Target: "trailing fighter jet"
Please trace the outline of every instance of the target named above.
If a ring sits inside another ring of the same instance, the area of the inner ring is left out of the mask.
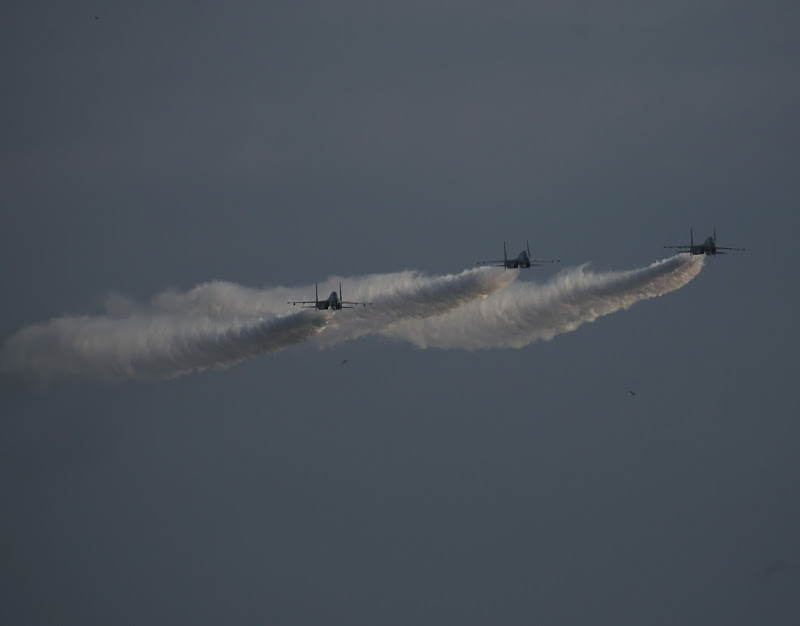
[[[690,229],[690,245],[672,245],[664,246],[664,248],[675,248],[682,249],[683,252],[689,252],[693,255],[699,255],[703,254],[708,255],[726,254],[726,252],[720,252],[720,250],[726,250],[743,251],[747,250],[743,248],[723,247],[716,245],[716,233],[715,228],[712,236],[707,237],[705,241],[701,244],[693,244],[693,230]]]
[[[315,283],[315,301],[305,301],[287,302],[287,304],[297,305],[301,305],[301,308],[315,308],[319,310],[340,310],[344,308],[355,308],[359,305],[364,306],[373,304],[371,303],[343,301],[340,297],[342,292],[341,282],[339,286],[339,292],[333,291],[326,300],[320,300],[318,293],[318,284]]]
[[[526,250],[521,251],[517,257],[513,259],[509,259],[506,250],[506,243],[504,240],[504,259],[493,261],[479,261],[477,265],[489,265],[514,269],[521,268],[529,268],[533,266],[537,266],[545,262],[560,262],[560,260],[534,259],[530,258],[530,250],[528,241],[526,241]]]

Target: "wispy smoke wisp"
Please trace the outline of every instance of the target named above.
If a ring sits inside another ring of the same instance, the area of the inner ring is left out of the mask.
[[[494,268],[478,268],[464,271],[458,274],[433,277],[410,271],[387,275],[374,275],[358,278],[342,279],[342,283],[351,287],[344,293],[347,299],[375,302],[372,306],[360,307],[347,311],[347,315],[337,315],[323,334],[314,338],[314,343],[326,347],[384,330],[399,322],[410,320],[423,320],[450,313],[472,302],[481,301],[506,288],[519,276],[518,272]]]
[[[7,341],[0,355],[0,370],[34,377],[45,382],[57,378],[89,379],[103,381],[141,380],[146,381],[169,379],[195,371],[226,368],[250,357],[279,351],[293,344],[306,341],[325,327],[331,315],[317,315],[304,311],[270,318],[254,318],[245,322],[224,321],[203,316],[147,315],[135,314],[127,317],[91,316],[58,318],[22,329]]]
[[[684,286],[701,271],[704,257],[681,254],[655,263],[645,268],[622,272],[593,273],[582,267],[562,272],[546,285],[518,282],[486,300],[469,304],[450,314],[424,320],[404,321],[380,332],[386,337],[410,342],[421,348],[433,347],[470,350],[497,347],[521,348],[537,340],[548,340],[558,334],[571,331],[602,316],[627,308],[638,301],[659,296]]]

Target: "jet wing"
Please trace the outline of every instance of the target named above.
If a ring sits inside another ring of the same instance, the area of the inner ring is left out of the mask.
[[[371,301],[367,303],[363,302],[360,302],[342,301],[343,308],[354,308],[357,306],[363,306],[372,305]],[[351,306],[343,306],[345,305],[353,305]]]
[[[718,250],[727,250],[742,251],[746,251],[746,249],[742,248],[716,246],[717,251]]]

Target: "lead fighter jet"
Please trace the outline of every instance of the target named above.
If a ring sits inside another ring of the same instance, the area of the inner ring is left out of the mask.
[[[526,250],[521,251],[517,257],[513,259],[509,259],[506,250],[506,243],[504,240],[504,259],[495,261],[479,261],[477,265],[489,265],[499,267],[505,267],[506,269],[529,268],[533,266],[538,266],[542,263],[547,262],[560,262],[560,260],[536,259],[531,258],[530,253],[529,242],[526,240]]]
[[[716,246],[716,233],[715,228],[712,236],[707,237],[705,241],[701,244],[693,244],[693,229],[690,229],[690,245],[668,245],[663,248],[673,248],[682,249],[683,252],[688,252],[694,255],[699,255],[703,254],[708,255],[727,254],[719,251],[722,250],[745,251],[746,249],[742,248],[724,247]]]
[[[340,310],[344,308],[355,308],[359,305],[364,306],[373,304],[372,303],[343,301],[345,300],[340,299],[342,291],[341,282],[339,286],[339,292],[332,291],[328,298],[324,300],[319,300],[318,289],[318,284],[315,283],[315,301],[305,301],[287,302],[287,304],[297,305],[301,305],[301,308],[315,308],[319,310]]]

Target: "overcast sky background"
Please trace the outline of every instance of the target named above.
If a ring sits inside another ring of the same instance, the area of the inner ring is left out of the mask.
[[[323,623],[328,624],[796,624],[800,618],[800,462],[796,391],[800,198],[800,4],[794,1],[480,2],[135,3],[7,2],[0,9],[0,206],[0,338],[58,315],[98,313],[111,291],[144,300],[168,288],[184,290],[214,278],[256,287],[307,285],[328,278],[414,269],[451,274],[531,241],[532,253],[599,270],[641,268],[669,254],[661,246],[705,238],[716,226],[720,243],[748,250],[711,260],[687,287],[520,350],[445,351],[368,338],[321,350],[305,344],[218,371],[152,384],[56,384],[40,392],[11,375],[0,379],[0,622],[11,624]],[[558,265],[525,271],[519,280],[547,282]]]

